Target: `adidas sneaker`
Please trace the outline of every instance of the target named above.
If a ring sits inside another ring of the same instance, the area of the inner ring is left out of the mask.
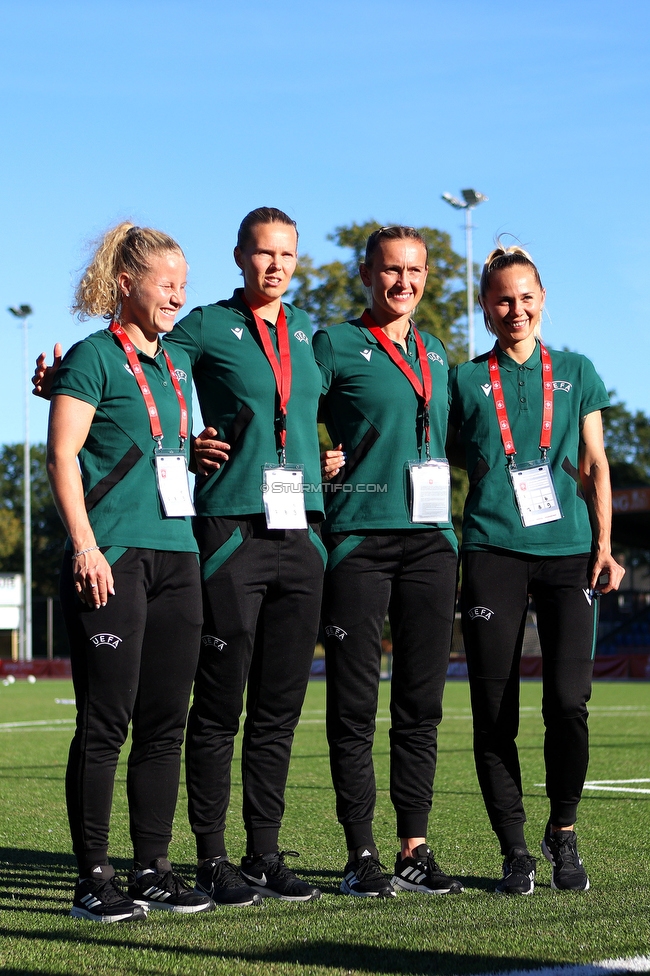
[[[76,883],[71,912],[72,917],[107,923],[143,920],[147,917],[146,909],[126,895],[119,886],[113,867],[109,865],[96,865],[89,871],[89,877],[81,878]]]
[[[188,886],[178,875],[174,874],[170,862],[165,858],[158,858],[151,863],[151,867],[142,871],[134,871],[129,874],[129,884],[128,893],[135,903],[150,909],[161,909],[181,913],[196,913],[213,909],[215,907],[212,899],[203,892],[198,892]]]
[[[389,879],[383,872],[377,849],[372,845],[366,845],[356,849],[354,858],[349,860],[344,870],[344,876],[339,889],[345,894],[361,897],[376,897],[381,898],[392,897],[396,894]]]
[[[464,889],[460,881],[450,877],[443,872],[437,863],[433,854],[426,844],[420,844],[413,852],[414,856],[403,858],[398,854],[396,859],[395,870],[392,880],[392,886],[406,890],[428,894],[455,894],[462,893]]]

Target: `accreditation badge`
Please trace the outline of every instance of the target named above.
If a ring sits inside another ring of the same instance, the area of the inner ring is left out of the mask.
[[[308,529],[304,497],[304,470],[302,465],[288,465],[282,466],[264,465],[262,488],[267,529]]]
[[[161,451],[154,455],[158,491],[166,517],[174,517],[195,516],[195,510],[191,496],[186,456],[183,454]]]
[[[555,521],[563,517],[556,491],[552,472],[549,462],[545,460],[537,460],[509,466],[509,472],[519,513],[524,527],[528,527]]]
[[[408,461],[411,495],[409,520],[414,523],[448,523],[450,519],[451,487],[449,462],[445,459],[429,459],[425,461]]]

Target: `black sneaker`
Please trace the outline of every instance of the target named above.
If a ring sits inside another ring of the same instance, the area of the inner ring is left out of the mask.
[[[395,897],[395,892],[388,877],[381,871],[384,867],[380,861],[376,847],[369,845],[356,848],[354,859],[350,859],[346,865],[340,887],[342,893],[360,897],[373,897],[386,898]]]
[[[575,831],[566,831],[548,832],[541,844],[542,852],[552,866],[552,872],[551,887],[556,890],[585,891],[590,887],[588,876],[577,850],[577,840]]]
[[[97,865],[90,870],[90,878],[79,878],[76,884],[71,912],[71,917],[106,923],[144,920],[147,916],[146,910],[125,894],[119,886],[112,865]]]
[[[217,905],[239,907],[261,905],[263,901],[261,895],[247,884],[242,878],[237,868],[225,855],[206,860],[197,871],[195,890],[210,897]]]
[[[264,897],[272,897],[287,901],[306,902],[315,901],[321,897],[321,890],[301,880],[285,865],[284,860],[286,856],[299,857],[298,853],[293,851],[270,852],[262,855],[248,855],[241,859],[241,875],[258,892]]]
[[[533,895],[536,869],[536,861],[525,848],[514,848],[505,858],[503,864],[503,878],[496,886],[496,892],[503,894],[522,895]]]
[[[421,844],[414,851],[414,857],[403,858],[398,854],[396,858],[395,871],[392,880],[392,885],[406,890],[428,894],[458,894],[464,891],[461,882],[446,875],[438,865],[432,852],[426,844]]]
[[[137,904],[152,909],[161,909],[181,913],[195,913],[210,910],[215,907],[211,898],[202,892],[198,892],[191,888],[177,875],[173,873],[170,862],[165,858],[158,858],[152,862],[151,867],[142,871],[134,871],[129,874],[129,884],[128,893]]]

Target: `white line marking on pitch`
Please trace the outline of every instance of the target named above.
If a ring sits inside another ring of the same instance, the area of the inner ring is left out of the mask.
[[[592,790],[641,794],[650,794],[650,789],[635,787],[628,787],[620,784],[643,783],[650,783],[650,778],[640,778],[636,779],[609,780],[595,781],[586,781],[583,788]],[[542,787],[546,784],[536,782],[535,787]]]
[[[633,957],[605,960],[588,964],[572,965],[561,965],[537,969],[515,970],[502,970],[498,972],[484,973],[480,976],[604,976],[602,974],[650,972],[650,956],[637,956]]]
[[[62,719],[40,720],[4,723],[0,723],[0,729],[4,730],[4,729],[27,728],[44,726],[63,725],[68,726],[75,723],[75,719],[69,718],[71,719]]]

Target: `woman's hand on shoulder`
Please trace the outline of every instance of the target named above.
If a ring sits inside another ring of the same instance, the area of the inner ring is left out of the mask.
[[[217,439],[218,431],[212,427],[207,427],[192,440],[192,451],[198,473],[206,475],[220,468],[221,463],[229,459],[230,445]]]
[[[51,395],[52,384],[57,371],[61,362],[62,354],[62,348],[61,344],[57,342],[54,346],[53,363],[50,367],[46,365],[46,353],[44,352],[39,355],[36,361],[36,367],[32,379],[33,389],[32,391],[33,395],[49,400]]]
[[[342,449],[342,444],[339,444],[335,449],[325,451],[321,453],[321,470],[323,481],[328,481],[335,477],[344,465],[347,457],[346,453]]]

